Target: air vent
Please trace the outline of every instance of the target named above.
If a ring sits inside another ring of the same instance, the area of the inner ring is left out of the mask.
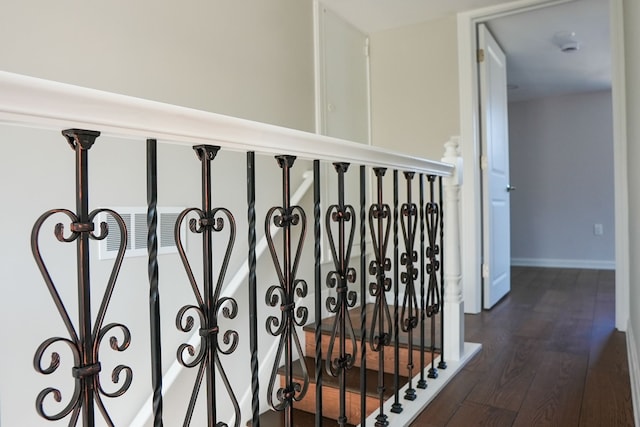
[[[124,257],[147,256],[147,207],[122,207],[113,209],[120,214],[126,224],[128,237],[127,247]],[[177,218],[184,208],[178,207],[163,207],[158,209],[158,254],[177,253],[177,249],[174,234],[174,229]],[[107,222],[109,233],[106,239],[100,241],[99,248],[99,259],[112,259],[116,257],[120,242],[120,230],[116,221],[110,214],[102,213],[97,217],[98,223]],[[180,232],[183,243],[186,247],[186,223],[183,222]]]

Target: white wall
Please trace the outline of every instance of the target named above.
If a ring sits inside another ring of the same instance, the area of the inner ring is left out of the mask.
[[[640,424],[640,366],[639,362],[640,350],[640,262],[640,221],[640,169],[637,165],[640,161],[640,79],[640,46],[638,42],[640,38],[640,3],[634,0],[624,0],[624,13],[626,78],[628,161],[629,187],[630,271],[629,326],[627,330],[628,337],[631,376],[636,424]]]
[[[457,55],[457,32],[456,17],[452,15],[445,18],[407,27],[383,31],[370,35],[371,51],[372,133],[373,145],[388,147],[431,159],[440,159],[444,151],[444,144],[452,136],[459,134],[458,66]]]
[[[277,0],[266,2],[193,1],[186,5],[169,1],[157,1],[90,3],[67,0],[55,3],[30,0],[3,6],[0,16],[0,69],[232,115],[309,131],[314,129],[312,12],[311,1]],[[0,216],[4,244],[0,246],[2,296],[0,300],[0,339],[5,350],[0,357],[0,424],[4,426],[46,424],[34,411],[34,401],[41,389],[50,386],[62,387],[63,402],[51,409],[51,413],[70,399],[69,352],[58,346],[64,364],[55,375],[45,376],[34,372],[32,357],[38,345],[47,338],[66,334],[30,252],[29,238],[34,220],[47,209],[63,207],[74,210],[74,156],[59,132],[1,126],[0,137],[3,149],[0,159],[0,192],[4,203]],[[126,258],[106,321],[118,321],[130,326],[133,336],[131,346],[125,353],[102,352],[105,389],[114,390],[108,383],[113,363],[125,363],[134,369],[134,383],[123,399],[105,399],[116,425],[127,425],[150,390],[146,259]],[[146,198],[144,144],[101,137],[89,154],[90,188],[90,207],[145,206]],[[159,204],[166,206],[200,206],[200,166],[191,148],[159,144]],[[214,201],[233,210],[239,223],[235,252],[228,275],[232,275],[246,252],[246,224],[244,156],[220,153],[213,166],[220,174],[214,181]],[[163,317],[163,364],[165,368],[174,360],[177,344],[186,338],[174,327],[176,307],[193,302],[182,266],[175,255],[160,256],[160,280]],[[51,271],[75,320],[75,293],[74,244],[45,243],[48,265],[59,265]],[[272,170],[273,174],[260,174],[258,197],[259,219],[266,207],[280,202],[280,173],[273,158],[258,158],[260,171]],[[107,263],[92,257],[95,310],[108,268]],[[231,359],[245,367],[250,363],[245,333],[244,341]],[[297,161],[292,178],[294,190],[307,165]],[[230,173],[238,174],[238,185],[222,185],[219,181]],[[43,238],[51,242],[53,223],[43,229]],[[264,271],[274,271],[267,258]],[[187,248],[198,249],[197,238]],[[247,378],[241,375],[233,376],[239,381]],[[198,265],[197,251],[193,261]]]
[[[612,106],[610,90],[590,93],[561,96],[509,103],[509,123],[511,182],[518,189],[511,193],[511,255],[513,264],[594,268],[614,268],[614,207]],[[603,225],[603,236],[594,235],[595,223]]]
[[[78,0],[64,0],[53,2],[38,0],[26,0],[3,4],[0,16],[0,70],[8,71],[166,102],[309,131],[314,128],[313,79],[313,41],[311,0],[236,1],[210,0],[193,0],[186,6],[179,2],[160,0],[89,2]]]

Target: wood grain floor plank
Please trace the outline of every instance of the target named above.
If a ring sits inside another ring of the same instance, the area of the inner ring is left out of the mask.
[[[518,413],[514,426],[569,426],[576,425],[580,417],[583,389],[587,373],[588,357],[584,355],[578,355],[570,353],[545,351],[541,356],[537,373]]]
[[[467,401],[462,404],[460,408],[452,418],[446,425],[448,427],[466,427],[473,426],[502,427],[511,426],[517,413],[512,411]]]
[[[466,340],[483,344],[482,350],[427,409],[416,420],[412,426],[462,426],[493,425],[502,427],[517,426],[633,426],[633,413],[624,333],[615,331],[615,275],[613,271],[595,270],[513,267],[512,272],[512,291],[492,310],[465,316]]]

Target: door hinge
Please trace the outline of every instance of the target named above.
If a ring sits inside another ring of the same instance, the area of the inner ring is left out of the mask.
[[[482,265],[482,278],[484,279],[488,279],[489,277],[489,268],[488,264],[484,263]]]
[[[480,166],[481,170],[486,170],[488,167],[488,159],[486,155],[481,155],[480,160]]]
[[[477,54],[477,61],[478,63],[482,63],[484,61],[485,57],[485,53],[484,49],[478,49]]]
[[[364,54],[367,59],[370,55],[370,42],[368,36],[365,40],[364,50]]]

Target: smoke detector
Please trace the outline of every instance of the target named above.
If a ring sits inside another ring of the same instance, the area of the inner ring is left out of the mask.
[[[576,37],[575,32],[563,31],[556,33],[553,38],[554,44],[559,48],[561,52],[565,53],[569,53],[574,52],[579,50],[580,44]]]

